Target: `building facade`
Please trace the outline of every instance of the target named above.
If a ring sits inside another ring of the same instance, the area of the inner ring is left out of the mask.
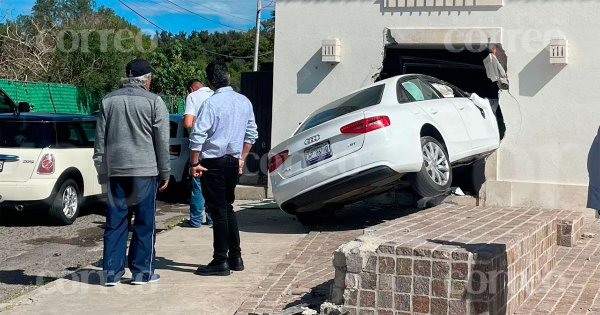
[[[600,109],[595,98],[596,78],[600,65],[597,60],[600,43],[596,31],[600,25],[596,18],[600,1],[455,0],[277,0],[275,45],[272,144],[276,145],[287,138],[310,112],[347,93],[387,76],[410,72],[430,74],[446,80],[466,90],[498,100],[506,127],[506,134],[497,153],[488,159],[485,172],[487,180],[481,194],[487,205],[546,207],[585,207],[588,181],[587,156],[600,123]],[[486,76],[482,61],[492,50],[497,52],[508,73],[509,90],[499,90]],[[339,44],[339,62],[323,62],[323,42]],[[557,43],[567,59],[550,60],[551,51]]]

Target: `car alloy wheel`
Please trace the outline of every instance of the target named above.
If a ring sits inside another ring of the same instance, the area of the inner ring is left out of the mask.
[[[71,219],[77,213],[78,203],[78,194],[76,189],[72,186],[67,186],[62,195],[62,208],[63,212],[67,218]]]
[[[450,166],[448,160],[444,151],[437,143],[431,142],[427,142],[423,147],[423,155],[426,171],[429,176],[437,185],[444,186],[448,184],[450,176]]]

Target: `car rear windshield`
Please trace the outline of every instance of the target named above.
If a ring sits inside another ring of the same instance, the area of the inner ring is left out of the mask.
[[[4,92],[0,90],[0,113],[12,113],[13,111],[13,107],[14,105],[10,99]]]
[[[300,127],[296,133],[296,134],[317,126],[336,118],[352,112],[360,110],[379,104],[381,100],[384,88],[384,84],[380,84],[357,92],[337,100],[323,107],[310,115]]]
[[[47,147],[52,144],[53,139],[51,130],[48,123],[39,121],[9,121],[4,120],[0,122],[0,148],[42,148]]]

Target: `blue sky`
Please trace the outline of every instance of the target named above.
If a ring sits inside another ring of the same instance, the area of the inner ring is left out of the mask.
[[[256,0],[224,0],[220,1],[214,0],[121,0],[129,6],[148,19],[164,29],[176,33],[181,31],[188,32],[195,30],[224,31],[233,29],[244,30],[251,28],[255,25]],[[103,5],[112,8],[119,15],[148,33],[154,33],[157,28],[137,15],[117,0],[96,0],[96,6]],[[22,14],[29,14],[36,0],[0,0],[0,18],[6,15],[10,18]],[[275,5],[275,1],[267,0],[262,0],[263,7],[267,6],[262,13],[262,19],[264,20],[270,17]],[[217,21],[216,23],[207,20]],[[194,13],[189,13],[186,9]]]

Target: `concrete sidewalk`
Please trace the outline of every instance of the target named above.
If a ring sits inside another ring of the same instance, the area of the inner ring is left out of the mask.
[[[178,227],[157,236],[157,271],[161,276],[161,280],[153,284],[137,286],[124,283],[112,288],[107,288],[100,285],[97,275],[99,268],[90,267],[71,275],[70,279],[60,279],[0,307],[0,312],[8,314],[80,314],[85,311],[86,315],[101,314],[233,314],[243,302],[296,243],[306,235],[307,230],[291,217],[278,210],[256,203],[236,207],[241,233],[243,255],[246,271],[236,272],[227,277],[201,277],[193,273],[199,264],[206,264],[212,259],[212,229],[204,227],[200,229],[187,229]]]

